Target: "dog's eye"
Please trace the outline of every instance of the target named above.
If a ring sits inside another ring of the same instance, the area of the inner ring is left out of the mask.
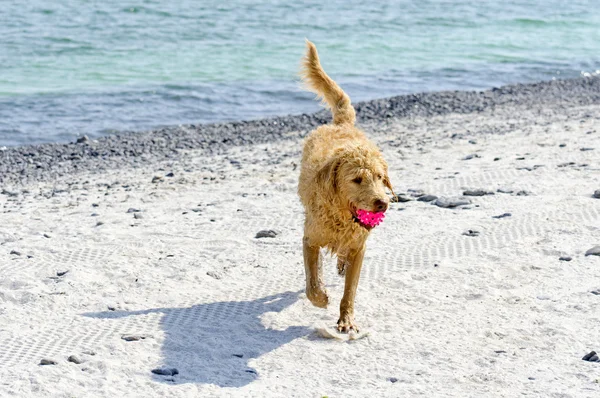
[[[362,180],[362,178],[360,177],[358,177],[352,180],[352,181],[357,184],[361,184]]]

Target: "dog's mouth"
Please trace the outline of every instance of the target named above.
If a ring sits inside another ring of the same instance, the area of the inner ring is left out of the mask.
[[[367,210],[361,209],[355,209],[353,206],[351,213],[352,213],[353,221],[357,223],[362,227],[369,231],[378,225],[382,222],[385,216],[384,212],[372,212]]]

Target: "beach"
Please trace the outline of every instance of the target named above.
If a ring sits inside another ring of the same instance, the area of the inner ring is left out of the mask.
[[[370,236],[356,302],[357,322],[368,336],[351,342],[325,338],[317,330],[335,326],[343,284],[332,258],[326,257],[325,276],[332,301],[326,310],[312,307],[305,296],[302,251],[303,211],[296,192],[303,138],[315,127],[330,120],[329,111],[240,122],[169,127],[153,131],[117,134],[95,139],[82,137],[75,143],[1,148],[0,162],[0,395],[21,397],[280,396],[300,397],[427,396],[476,397],[480,396],[591,397],[600,393],[600,363],[581,360],[589,351],[600,351],[596,327],[600,308],[599,256],[592,249],[600,244],[600,180],[600,76],[505,86],[485,91],[451,91],[408,95],[356,103],[358,125],[379,145],[389,165],[391,181],[402,200],[392,204],[383,223]]]

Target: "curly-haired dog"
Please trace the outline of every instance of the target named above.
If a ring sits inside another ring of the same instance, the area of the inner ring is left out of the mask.
[[[345,274],[345,287],[340,306],[340,314],[337,330],[345,332],[358,329],[354,321],[354,301],[365,251],[365,246],[371,227],[362,223],[357,216],[357,210],[361,209],[374,212],[385,212],[390,204],[384,188],[392,189],[388,173],[388,167],[378,148],[355,126],[355,111],[348,96],[322,69],[315,45],[307,40],[307,53],[303,60],[302,77],[308,89],[316,93],[331,110],[333,115],[333,124],[324,125],[311,132],[304,145],[298,191],[301,201],[305,208],[305,219],[303,249],[306,278],[306,296],[317,307],[327,307],[329,299],[323,281],[320,248],[324,247],[338,256],[338,270],[341,275]]]

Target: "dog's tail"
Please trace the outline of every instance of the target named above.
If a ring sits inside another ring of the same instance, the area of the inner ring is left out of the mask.
[[[302,63],[301,76],[305,84],[306,89],[315,93],[321,98],[323,103],[331,109],[333,116],[333,120],[334,124],[355,124],[355,111],[352,105],[349,97],[324,71],[320,63],[316,47],[312,42],[306,40],[307,47],[307,51]]]

